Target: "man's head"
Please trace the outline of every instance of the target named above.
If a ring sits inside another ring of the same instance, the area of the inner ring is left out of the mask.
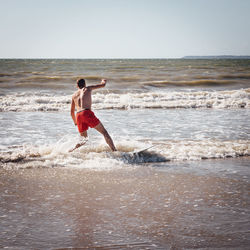
[[[85,80],[83,79],[78,79],[77,82],[78,89],[79,87],[81,89],[85,87]]]

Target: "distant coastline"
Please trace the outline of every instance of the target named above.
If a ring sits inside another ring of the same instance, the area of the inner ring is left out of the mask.
[[[183,59],[250,59],[250,56],[242,56],[226,55],[220,55],[216,56],[185,56],[181,58]]]

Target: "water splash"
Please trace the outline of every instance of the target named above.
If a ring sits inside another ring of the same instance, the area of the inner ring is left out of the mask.
[[[7,151],[0,153],[0,161],[3,168],[19,168],[42,167],[63,167],[84,168],[98,170],[110,170],[139,165],[145,163],[152,163],[172,161],[194,161],[208,159],[216,159],[232,157],[237,157],[250,156],[250,140],[244,140],[220,141],[219,140],[179,141],[161,141],[153,142],[154,147],[138,153],[142,149],[148,147],[147,143],[137,141],[121,140],[117,145],[118,152],[111,152],[107,145],[103,142],[88,142],[83,146],[69,154],[69,150],[78,140],[66,136],[53,144],[37,146],[26,145],[15,148],[11,148]]]

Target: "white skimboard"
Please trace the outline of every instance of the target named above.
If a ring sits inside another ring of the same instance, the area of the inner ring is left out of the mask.
[[[147,151],[147,150],[152,148],[156,146],[157,145],[153,145],[151,146],[146,148],[138,151],[137,152],[133,152],[134,155],[136,155],[144,152]]]

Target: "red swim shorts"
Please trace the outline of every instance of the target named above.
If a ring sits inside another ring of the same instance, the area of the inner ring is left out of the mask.
[[[88,130],[89,127],[93,128],[97,126],[100,122],[99,120],[91,110],[85,110],[78,112],[76,115],[77,124],[79,132],[82,133],[84,131]]]

